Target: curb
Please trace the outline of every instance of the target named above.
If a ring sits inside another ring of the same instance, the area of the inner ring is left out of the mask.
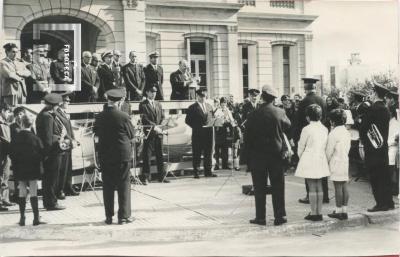
[[[123,225],[125,226],[114,225],[108,226],[101,222],[87,224],[86,226],[76,225],[43,225],[38,227],[28,226],[24,227],[14,226],[2,227],[0,234],[0,239],[47,240],[68,240],[72,241],[81,240],[86,241],[97,240],[105,240],[144,242],[179,242],[209,240],[215,240],[233,236],[237,234],[246,235],[291,236],[298,235],[311,234],[319,236],[330,231],[368,226],[372,224],[383,224],[399,221],[399,211],[395,210],[383,213],[357,213],[349,216],[347,221],[334,220],[326,217],[324,221],[315,223],[311,222],[305,222],[291,223],[276,227],[270,222],[264,227],[255,225],[245,224],[236,225],[224,224],[211,227],[189,227],[179,228],[175,227],[163,228],[136,228],[132,225]]]

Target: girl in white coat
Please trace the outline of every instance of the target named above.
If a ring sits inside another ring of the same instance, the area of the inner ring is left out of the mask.
[[[312,104],[306,108],[306,117],[310,124],[303,128],[298,145],[298,151],[299,161],[295,175],[306,179],[306,182],[309,188],[309,198],[311,209],[311,213],[305,217],[306,220],[317,221],[322,221],[322,213],[321,215],[323,200],[322,178],[330,176],[328,164],[325,153],[326,143],[327,145],[328,132],[327,128],[321,123],[322,111],[321,107],[316,104]]]
[[[328,137],[328,141],[326,149],[326,154],[328,161],[331,175],[330,178],[334,183],[335,191],[336,209],[330,214],[328,214],[329,217],[344,220],[348,218],[347,212],[347,208],[349,197],[347,181],[349,180],[349,159],[348,157],[351,145],[351,136],[345,126],[347,118],[345,111],[341,109],[333,109],[329,115],[329,119],[332,127],[332,129]]]

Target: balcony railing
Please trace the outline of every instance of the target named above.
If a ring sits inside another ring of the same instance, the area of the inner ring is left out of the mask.
[[[271,7],[280,8],[289,8],[294,9],[295,7],[295,0],[270,0],[270,5]]]
[[[247,6],[254,6],[256,5],[255,1],[256,3],[256,0],[239,0],[239,3],[242,4],[246,5]]]

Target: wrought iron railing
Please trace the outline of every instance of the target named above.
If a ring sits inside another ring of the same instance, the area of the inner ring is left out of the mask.
[[[271,7],[280,8],[290,8],[294,9],[295,7],[295,0],[270,0],[270,5]]]
[[[247,6],[255,6],[256,4],[256,0],[239,0],[239,3],[242,4],[246,5]]]

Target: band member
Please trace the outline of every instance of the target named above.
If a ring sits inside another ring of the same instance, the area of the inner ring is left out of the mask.
[[[100,100],[105,100],[105,98],[104,93],[109,90],[117,88],[114,74],[112,64],[112,51],[107,51],[102,54],[102,59],[104,63],[100,65],[97,71],[100,79],[100,86],[98,92],[98,96]]]
[[[273,225],[280,225],[287,222],[286,218],[284,188],[284,176],[282,155],[284,150],[284,142],[283,133],[290,125],[290,121],[283,110],[272,105],[277,95],[275,89],[266,84],[262,89],[261,99],[263,103],[254,111],[249,114],[246,125],[245,132],[245,144],[248,161],[249,170],[251,171],[254,189],[256,212],[256,218],[249,222],[253,224],[266,225],[266,193],[267,177],[269,177],[272,188],[272,200],[275,220]]]
[[[12,113],[10,105],[6,103],[2,103],[0,106],[0,167],[0,211],[8,211],[8,206],[12,206],[9,201],[9,190],[8,183],[10,176],[11,171],[10,169],[11,163],[9,157],[10,143],[11,139],[11,135],[9,123],[9,119]]]
[[[35,48],[33,59],[33,63],[29,65],[32,73],[32,77],[33,81],[32,88],[29,87],[28,90],[27,103],[40,103],[43,98],[46,94],[51,92],[51,87],[50,89],[49,83],[51,82],[51,78],[49,70],[47,61],[45,58],[44,48],[38,47],[40,48]]]
[[[18,184],[19,196],[18,200],[20,215],[19,226],[25,226],[25,220],[26,198],[28,194],[27,189],[29,188],[30,201],[32,209],[34,215],[33,224],[35,226],[46,223],[40,221],[39,212],[37,192],[38,188],[38,180],[40,180],[42,171],[42,165],[44,149],[41,140],[32,131],[33,119],[27,115],[23,115],[21,119],[21,130],[15,137],[11,146],[10,156],[13,164],[13,175]]]
[[[367,210],[370,212],[385,211],[390,209],[394,209],[394,204],[391,192],[391,179],[388,164],[388,139],[390,115],[389,111],[385,105],[384,98],[388,91],[385,87],[378,83],[374,82],[374,102],[365,114],[360,127],[360,138],[364,146],[366,171],[369,175],[373,194],[377,205]]]
[[[243,105],[242,114],[242,118],[244,122],[246,122],[248,114],[255,110],[257,106],[257,102],[258,96],[260,93],[261,92],[257,89],[249,89],[248,94],[249,92],[249,96],[248,99]]]
[[[58,204],[57,199],[57,195],[58,180],[60,172],[62,160],[64,152],[60,147],[60,142],[62,135],[62,124],[57,119],[56,113],[62,100],[61,94],[49,93],[44,98],[45,106],[37,116],[36,121],[36,129],[38,137],[41,139],[44,147],[44,171],[42,187],[43,189],[43,206],[48,210],[61,210],[66,208]]]
[[[75,93],[75,102],[91,102],[95,101],[98,88],[100,84],[100,79],[95,69],[90,65],[92,57],[91,52],[86,51],[82,54],[81,77],[81,90],[76,92]]]
[[[146,89],[150,87],[156,86],[157,88],[157,94],[155,100],[164,100],[163,89],[162,87],[163,83],[163,69],[158,63],[158,61],[159,53],[156,51],[149,54],[150,62],[146,67],[144,70],[145,74],[145,87]]]
[[[316,95],[316,82],[320,80],[312,78],[303,78],[305,93],[306,91],[306,96],[300,101],[298,108],[296,128],[294,128],[294,133],[293,138],[296,145],[300,138],[300,135],[303,128],[309,124],[306,117],[306,110],[309,105],[314,104],[318,104],[322,109],[322,115],[321,122],[325,125],[326,109],[326,104],[324,100],[320,96]],[[322,177],[323,195],[323,203],[329,203],[328,182],[327,177],[323,178]],[[307,193],[306,197],[298,200],[300,203],[309,204],[309,191],[307,183],[305,183]]]
[[[125,84],[127,91],[127,99],[133,101],[141,101],[143,97],[143,92],[145,84],[145,80],[144,67],[137,62],[137,56],[135,51],[131,51],[129,54],[130,62],[126,64],[126,65],[122,67],[122,73]]]
[[[6,53],[6,57],[0,61],[0,71],[1,101],[7,103],[12,106],[19,104],[25,103],[26,99],[27,93],[25,82],[25,78],[31,76],[31,72],[27,69],[25,64],[15,59],[19,50],[17,46],[13,43],[8,43],[3,46]]]
[[[67,111],[70,101],[71,101],[70,96],[72,92],[67,92],[62,95],[62,101],[59,108],[57,108],[56,113],[57,117],[62,123],[65,129],[66,134],[64,136],[68,139],[69,144],[66,148],[64,155],[62,156],[58,187],[57,194],[58,199],[62,200],[65,199],[65,196],[76,196],[80,194],[74,190],[72,183],[72,149],[76,142],[74,136],[73,130],[69,115],[66,111]]]
[[[72,84],[73,82],[72,76],[73,74],[73,67],[71,62],[69,62],[69,75],[64,74],[66,70],[65,57],[66,57],[65,52],[65,48],[61,48],[58,52],[57,60],[53,62],[51,62],[50,67],[50,71],[51,77],[53,80],[55,84]]]
[[[352,116],[354,119],[354,128],[358,129],[361,123],[361,116],[363,112],[361,111],[364,100],[365,94],[361,93],[363,92],[355,91],[351,91],[351,92],[353,96],[353,101],[351,105],[351,110]]]
[[[164,115],[162,107],[159,102],[154,100],[157,93],[157,87],[147,88],[146,93],[147,99],[140,103],[139,107],[139,111],[142,117],[142,124],[145,126],[152,126],[145,128],[145,134],[149,136],[144,140],[143,153],[143,173],[141,179],[143,184],[147,184],[150,173],[151,160],[152,152],[155,152],[158,174],[158,181],[164,183],[169,183],[170,181],[165,178],[164,164],[162,148],[163,138],[163,131],[161,125],[164,119]]]
[[[194,81],[190,72],[188,62],[185,60],[180,60],[179,63],[179,69],[171,74],[170,77],[171,86],[172,86],[171,100],[188,100],[189,98],[189,85],[193,83],[193,81]]]
[[[118,224],[132,223],[131,214],[130,172],[133,157],[132,150],[132,141],[134,138],[134,128],[130,120],[129,115],[119,110],[120,102],[123,97],[123,92],[119,89],[114,89],[106,92],[108,102],[106,108],[96,117],[94,125],[94,132],[99,140],[98,144],[100,165],[103,183],[103,195],[106,219],[105,224],[112,224],[112,219],[114,215],[114,191],[117,190],[118,194],[118,202],[119,206],[118,215]]]
[[[120,57],[122,56],[121,52],[118,50],[114,50],[113,52],[112,69],[113,71],[116,84],[116,87],[123,87],[124,85],[124,83],[121,71],[123,66],[120,61]]]
[[[198,89],[196,92],[197,97],[197,101],[188,108],[185,120],[186,124],[192,128],[192,144],[193,160],[194,178],[199,179],[199,170],[200,166],[201,156],[203,153],[203,159],[204,173],[205,177],[217,177],[217,175],[212,173],[212,153],[213,135],[213,131],[212,127],[204,127],[209,124],[209,122],[212,118],[212,113],[213,108],[210,104],[206,103],[206,99],[207,93],[205,89]]]

